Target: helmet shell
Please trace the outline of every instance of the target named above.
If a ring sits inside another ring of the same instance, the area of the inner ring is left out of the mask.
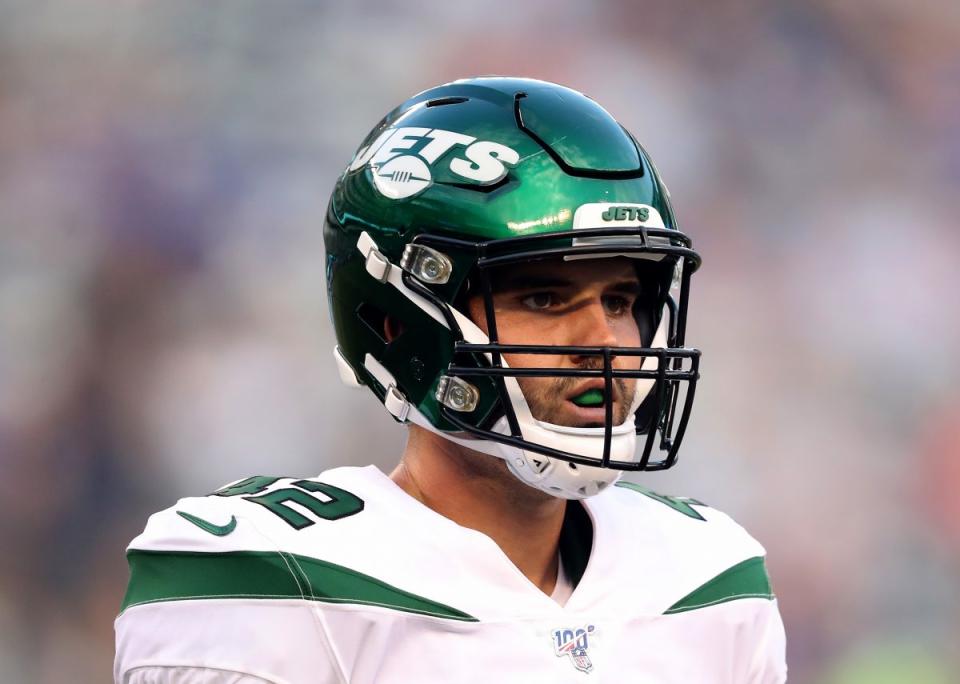
[[[390,372],[403,395],[440,431],[458,431],[442,417],[434,395],[441,377],[451,361],[457,337],[390,284],[371,278],[357,244],[363,232],[373,238],[379,252],[394,265],[399,263],[406,246],[423,234],[452,237],[471,244],[527,235],[572,230],[576,208],[589,203],[645,204],[656,209],[668,230],[676,227],[667,192],[645,150],[606,110],[584,94],[562,86],[532,79],[487,77],[460,80],[421,92],[388,113],[367,136],[337,182],[330,201],[324,233],[330,310],[340,351],[358,379],[383,401],[386,388],[364,366],[368,354]],[[447,253],[454,265],[449,282],[429,288],[446,303],[454,306],[462,295],[477,255],[469,249]],[[468,418],[477,425],[489,425],[500,416],[493,380],[480,379],[480,404]],[[388,343],[382,326],[387,315],[404,331]]]

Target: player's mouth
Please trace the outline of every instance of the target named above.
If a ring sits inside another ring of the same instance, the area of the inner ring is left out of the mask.
[[[577,421],[584,427],[589,426],[600,426],[604,425],[607,405],[611,398],[604,390],[604,383],[592,380],[590,383],[578,387],[573,394],[567,395],[567,400],[570,404]],[[615,392],[612,398],[613,410],[616,411],[617,400]]]
[[[606,410],[607,398],[602,387],[588,387],[567,398],[569,410],[567,414],[569,417],[563,422],[567,425],[584,428],[604,427],[606,420]]]
[[[575,405],[582,408],[601,408],[605,406],[606,402],[606,398],[602,389],[598,388],[590,388],[568,399]]]

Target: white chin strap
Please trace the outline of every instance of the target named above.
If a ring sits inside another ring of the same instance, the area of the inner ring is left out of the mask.
[[[363,365],[386,390],[384,405],[397,420],[413,423],[464,447],[502,459],[514,475],[526,484],[559,498],[580,499],[595,495],[620,479],[622,471],[596,466],[579,465],[516,447],[462,433],[455,435],[438,430],[398,389],[392,374],[368,353]],[[516,378],[508,376],[503,378],[522,437],[526,441],[561,451],[577,454],[600,463],[603,455],[604,428],[580,428],[551,424],[534,418]],[[384,258],[369,235],[363,232],[357,246],[366,259],[368,272],[382,282],[391,284],[412,302],[445,327],[445,319],[434,305],[405,286],[400,277],[401,269]],[[656,383],[651,379],[637,379],[630,408],[623,423],[612,427],[610,461],[638,462],[634,413]],[[490,344],[489,338],[475,323],[455,308],[449,307],[466,341],[473,344]],[[340,374],[346,383],[354,386],[358,383],[355,375],[339,350],[334,349]],[[660,324],[650,347],[666,348],[668,315],[663,310]],[[493,426],[492,431],[505,435],[512,435],[505,415]],[[658,370],[658,359],[645,356],[642,365],[643,370]],[[501,365],[507,366],[501,357]]]

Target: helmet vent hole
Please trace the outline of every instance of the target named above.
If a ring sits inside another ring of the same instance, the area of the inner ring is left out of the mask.
[[[446,181],[437,181],[439,184],[451,187],[488,194],[493,192],[511,183],[514,180],[508,172],[506,175],[497,182],[485,185],[470,183],[462,183]]]
[[[574,463],[568,463],[569,468],[574,471],[577,471],[578,469],[576,464]]]
[[[468,101],[469,98],[460,96],[453,96],[447,97],[433,99],[427,102],[425,107],[434,107],[462,103]]]

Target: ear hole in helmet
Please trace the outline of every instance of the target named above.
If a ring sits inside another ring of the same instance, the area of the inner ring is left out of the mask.
[[[403,334],[405,330],[405,327],[402,321],[393,316],[385,316],[383,326],[385,336],[388,343],[392,342]]]
[[[378,308],[372,305],[368,302],[363,302],[357,308],[355,313],[357,317],[371,333],[373,333],[383,344],[387,344],[389,341],[386,336],[385,327],[386,314]]]
[[[357,308],[356,315],[369,331],[375,335],[384,345],[389,344],[401,336],[406,329],[404,323],[394,316],[389,316],[379,309],[368,302],[363,302]]]

